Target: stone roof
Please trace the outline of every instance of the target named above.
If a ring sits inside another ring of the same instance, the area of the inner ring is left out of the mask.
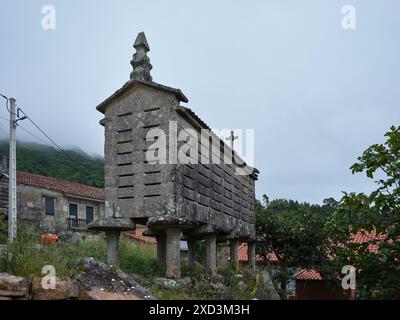
[[[78,183],[40,175],[21,171],[17,171],[17,183],[32,186],[48,189],[61,192],[68,196],[73,196],[85,198],[103,202],[105,199],[105,194],[104,189],[86,185]]]
[[[180,89],[178,89],[166,86],[153,82],[138,80],[129,80],[124,84],[122,88],[119,89],[113,94],[97,106],[96,109],[100,112],[104,114],[105,112],[105,107],[113,100],[119,97],[127,90],[132,87],[136,85],[142,85],[151,87],[169,93],[174,94],[178,100],[187,103],[188,101],[187,97],[183,93]]]
[[[212,129],[190,108],[182,106],[180,106],[177,110],[181,115],[193,125],[199,129],[206,129],[211,130],[211,133],[215,135],[215,137],[219,139],[222,144],[222,146],[226,147],[230,150],[230,147],[226,145],[226,143],[212,132]],[[259,170],[255,168],[253,168],[253,172],[250,176],[255,180],[259,179],[258,178]],[[242,162],[243,160],[237,154],[235,151],[235,156],[237,156]]]

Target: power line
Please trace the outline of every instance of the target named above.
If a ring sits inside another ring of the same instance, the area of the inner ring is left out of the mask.
[[[48,142],[34,134],[30,131],[23,127],[19,124],[17,125],[24,131],[33,137],[46,145],[48,145]],[[9,120],[7,118],[0,116],[0,119],[4,120],[8,122]],[[4,132],[4,128],[3,126],[3,130]],[[7,130],[7,134],[9,133]],[[1,129],[1,125],[0,127]]]
[[[19,127],[20,128],[27,133],[33,137],[40,141],[46,145],[49,144],[46,141],[34,134],[20,125],[18,125]]]
[[[64,153],[67,154],[59,145],[54,142],[54,140],[49,137],[32,119],[19,107],[18,106],[18,111],[21,111],[28,120],[44,135],[55,147]]]
[[[16,122],[15,120],[15,125],[17,125],[22,129],[29,134],[42,142],[46,145],[48,144],[43,140],[31,132],[24,128],[19,125],[18,122],[19,121],[27,119],[59,150],[68,158],[75,161],[72,157],[55,142],[38,124],[34,121],[18,106],[16,115],[17,117]],[[2,97],[6,99],[6,103],[7,109],[8,110],[10,114],[12,114],[10,109],[9,108],[8,103],[9,99],[5,96],[1,94],[0,94]],[[82,169],[88,169],[88,167],[83,166],[80,162],[79,165]],[[19,114],[21,111],[24,117],[20,117]],[[10,121],[9,120],[1,116],[0,117],[1,118],[8,121]]]
[[[0,129],[3,130],[1,131],[5,133],[6,137],[8,137],[9,133],[7,129],[5,129],[0,123]]]

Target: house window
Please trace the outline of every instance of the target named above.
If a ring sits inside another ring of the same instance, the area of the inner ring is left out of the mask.
[[[93,221],[94,217],[94,208],[91,206],[86,206],[86,217],[87,223],[89,223]]]
[[[78,205],[76,204],[70,203],[69,206],[69,214],[70,218],[74,218],[77,219],[78,217]]]
[[[55,211],[55,199],[56,198],[52,197],[45,196],[44,199],[44,210],[46,215],[54,215]]]

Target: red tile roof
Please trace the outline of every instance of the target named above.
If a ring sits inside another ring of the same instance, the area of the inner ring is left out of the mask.
[[[294,277],[297,280],[322,280],[322,278],[318,271],[317,271],[314,269],[302,269],[302,270],[296,273]]]
[[[359,231],[350,242],[350,243],[355,244],[361,244],[369,242],[381,242],[385,240],[386,239],[386,235],[381,234],[377,235],[376,230],[370,231],[372,232]],[[379,245],[375,243],[370,243],[368,247],[368,250],[372,253],[378,253],[379,247]]]
[[[371,231],[373,232],[359,231],[348,243],[355,244],[361,244],[366,243],[372,241],[382,241],[387,237],[384,235],[377,235],[376,230]],[[322,278],[318,271],[314,269],[304,269],[295,274],[294,278],[297,280],[322,280]],[[371,243],[368,247],[368,250],[372,253],[378,253],[379,245]],[[339,247],[344,247],[344,245],[339,245]]]
[[[144,236],[143,233],[144,230],[141,230],[137,229],[133,231],[126,234],[126,235],[128,238],[136,240],[142,243],[152,245],[156,245],[157,243],[156,239],[154,237]]]
[[[49,189],[65,193],[65,194],[69,195],[97,200],[104,201],[105,197],[104,189],[72,182],[51,177],[44,176],[21,171],[17,171],[17,183],[27,185]]]
[[[238,252],[240,262],[247,262],[248,260],[248,247],[247,243],[242,243],[239,247],[239,254]],[[267,259],[271,262],[277,262],[278,260],[276,254],[272,252],[267,254]],[[261,261],[263,259],[258,255],[257,254],[256,259],[257,261]]]

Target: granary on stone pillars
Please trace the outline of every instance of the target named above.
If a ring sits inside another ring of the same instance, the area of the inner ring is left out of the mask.
[[[90,228],[106,231],[108,259],[108,264],[118,264],[118,242],[120,232],[134,228],[135,223],[147,224],[146,234],[157,238],[157,253],[159,266],[164,269],[168,278],[180,278],[180,240],[187,240],[189,265],[193,265],[196,259],[196,243],[203,239],[206,243],[206,260],[207,268],[210,273],[216,273],[216,259],[217,241],[230,241],[231,263],[238,266],[238,241],[247,241],[249,245],[249,255],[254,255],[255,223],[255,182],[259,171],[246,165],[190,108],[181,105],[189,101],[181,90],[155,83],[150,74],[152,67],[147,54],[150,48],[143,32],[138,35],[134,45],[136,51],[131,62],[133,69],[129,81],[96,108],[105,116],[100,122],[105,128],[105,219],[94,222]],[[252,256],[248,258],[253,266],[255,260]]]

